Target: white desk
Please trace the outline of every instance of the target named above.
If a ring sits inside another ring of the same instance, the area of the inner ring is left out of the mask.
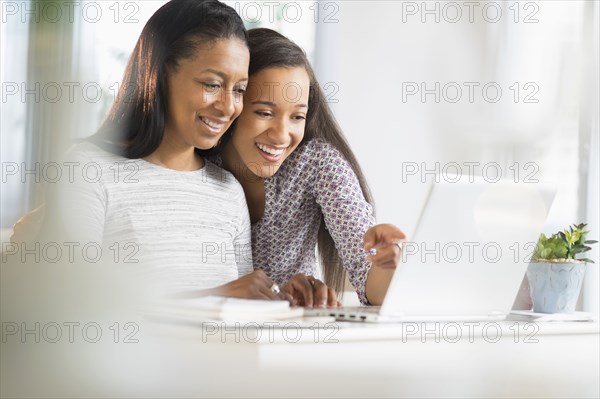
[[[542,323],[537,331],[531,323],[497,322],[493,325],[439,324],[406,323],[402,325],[340,325],[337,331],[332,323],[324,330],[296,329],[291,324],[285,329],[262,329],[260,339],[252,328],[232,328],[216,329],[214,324],[204,329],[191,326],[160,326],[157,331],[150,325],[140,325],[139,344],[117,344],[103,341],[96,345],[45,346],[43,350],[30,345],[10,346],[10,352],[3,354],[2,396],[56,395],[61,396],[86,396],[287,397],[416,397],[422,396],[485,397],[598,397],[600,393],[600,339],[598,323]],[[6,363],[10,358],[28,361]]]
[[[459,323],[455,325],[413,323],[406,326],[380,327],[380,331],[341,330],[338,344],[261,345],[260,359],[263,370],[281,375],[281,381],[293,381],[287,376],[295,370],[302,372],[323,395],[408,397],[421,396],[449,396],[470,397],[537,396],[599,397],[600,360],[598,326],[541,326],[536,333],[532,324],[498,323],[476,326]],[[334,365],[332,379],[324,376],[327,371],[327,363]],[[301,387],[301,395],[315,394],[309,387]],[[362,341],[357,339],[361,333],[370,338]],[[462,329],[462,337],[455,334]],[[292,363],[288,359],[299,359]],[[323,359],[320,363],[314,359]]]

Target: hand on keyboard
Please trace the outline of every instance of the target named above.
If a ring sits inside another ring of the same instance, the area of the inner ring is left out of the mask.
[[[282,287],[282,291],[289,297],[293,298],[291,302],[293,306],[316,307],[337,307],[342,305],[337,299],[337,295],[333,288],[327,286],[326,284],[312,276],[307,276],[303,274],[296,274]]]

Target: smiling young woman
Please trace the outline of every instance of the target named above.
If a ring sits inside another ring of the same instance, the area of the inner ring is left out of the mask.
[[[400,254],[397,242],[404,239],[404,235],[397,227],[390,225],[376,225],[370,192],[359,166],[332,114],[303,50],[288,39],[273,30],[258,28],[249,31],[251,53],[248,90],[244,98],[244,109],[224,141],[219,162],[236,176],[244,188],[252,223],[252,244],[254,268],[263,270],[289,294],[312,292],[305,287],[315,285],[314,297],[304,299],[311,305],[337,304],[336,292],[342,290],[346,272],[362,303],[381,304]],[[325,283],[313,277],[319,275],[314,247],[319,250]],[[365,250],[377,246],[377,254],[368,256]]]
[[[247,165],[253,164],[265,168],[265,172],[259,172],[262,177],[274,174],[282,163],[298,146],[303,138],[308,107],[310,80],[306,70],[300,67],[291,68],[271,68],[265,69],[253,75],[252,82],[246,95],[245,102],[246,112],[241,115],[237,123],[239,133],[232,136],[230,145],[225,148],[224,159],[229,165],[241,161]],[[272,82],[277,82],[277,87],[273,88]]]
[[[230,143],[225,147],[222,154],[223,166],[234,173],[242,183],[246,196],[250,213],[251,221],[255,223],[262,218],[264,210],[264,186],[262,178],[271,176],[276,173],[284,160],[295,151],[303,139],[307,112],[310,80],[305,69],[300,67],[292,68],[268,68],[253,75],[251,85],[245,97],[244,106],[246,110],[237,121],[236,133],[232,135]],[[290,101],[286,90],[279,89],[283,87],[295,87],[294,101]],[[241,177],[246,169],[251,170],[259,179],[249,179]],[[277,82],[277,88],[273,89],[272,82]]]

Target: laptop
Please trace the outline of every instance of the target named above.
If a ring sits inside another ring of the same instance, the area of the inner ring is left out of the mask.
[[[544,227],[556,190],[539,183],[518,183],[508,179],[491,182],[480,177],[445,174],[437,177],[431,182],[412,237],[403,243],[403,252],[398,266],[395,271],[381,307],[367,306],[318,309],[305,309],[305,316],[331,316],[340,321],[377,322],[503,320],[510,312],[538,238]]]

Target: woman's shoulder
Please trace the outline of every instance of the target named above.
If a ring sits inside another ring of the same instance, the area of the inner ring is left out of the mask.
[[[243,194],[243,189],[241,185],[232,173],[231,173],[215,163],[210,159],[205,158],[205,167],[203,170],[203,179],[204,177],[212,182],[223,190],[229,191],[238,194]]]
[[[321,138],[315,138],[305,142],[301,144],[297,150],[298,153],[313,154],[319,154],[333,152],[339,152],[333,144],[326,140]]]
[[[295,168],[305,166],[314,167],[325,162],[331,161],[333,159],[342,159],[344,158],[340,151],[331,143],[321,138],[315,138],[303,143],[290,155],[288,159],[290,166],[293,165]]]
[[[228,185],[236,185],[240,183],[235,179],[234,175],[219,165],[212,159],[204,158],[205,164],[204,172],[208,178],[213,179],[218,179],[222,183]]]
[[[127,159],[119,155],[108,152],[92,142],[87,141],[83,141],[73,145],[66,151],[65,158],[68,160],[72,160],[77,161],[77,160],[101,162],[104,161],[108,162],[121,161],[126,161]]]

